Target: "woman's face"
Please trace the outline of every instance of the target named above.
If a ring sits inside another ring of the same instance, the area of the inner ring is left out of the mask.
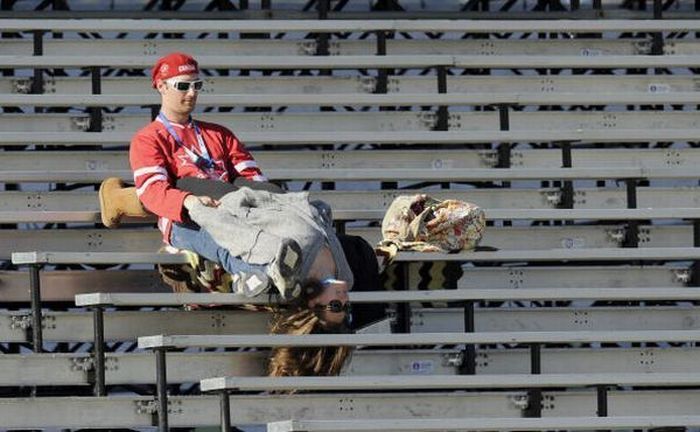
[[[324,283],[324,288],[321,294],[312,299],[309,300],[308,304],[309,308],[313,308],[319,305],[324,306],[328,305],[333,301],[339,301],[344,307],[349,301],[347,281],[334,280]],[[334,312],[330,310],[323,310],[318,313],[319,318],[325,323],[332,325],[339,325],[346,319],[346,312],[344,311]]]
[[[332,301],[340,301],[344,307],[349,301],[348,290],[348,282],[335,279],[337,271],[335,261],[329,247],[322,247],[311,266],[309,272],[308,277],[323,282],[323,289],[321,294],[309,300],[308,305],[310,309],[316,306],[327,306]],[[337,325],[342,323],[346,316],[345,311],[335,312],[328,310],[319,311],[319,316],[322,321],[330,325]]]

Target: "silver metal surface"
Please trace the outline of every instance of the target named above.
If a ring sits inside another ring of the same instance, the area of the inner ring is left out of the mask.
[[[35,30],[62,31],[136,31],[159,32],[165,31],[176,32],[249,32],[310,31],[327,32],[354,31],[358,32],[382,30],[391,31],[449,31],[474,33],[513,32],[528,32],[539,31],[573,33],[578,32],[615,31],[641,31],[645,32],[678,30],[683,31],[693,31],[700,30],[700,24],[695,20],[686,20],[680,19],[659,21],[655,20],[480,20],[436,20],[432,19],[420,20],[285,20],[174,20],[92,19],[67,19],[58,21],[36,20],[18,20],[2,19],[0,25],[6,31]]]

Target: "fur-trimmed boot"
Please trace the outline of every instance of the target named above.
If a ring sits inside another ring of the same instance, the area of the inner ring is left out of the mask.
[[[120,178],[112,177],[104,180],[101,184],[99,191],[99,197],[102,223],[109,228],[114,228],[118,226],[122,217],[126,216],[131,217],[144,218],[152,216],[142,205],[137,196],[135,187],[126,187]]]

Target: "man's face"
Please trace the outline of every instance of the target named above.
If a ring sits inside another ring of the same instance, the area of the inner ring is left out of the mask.
[[[197,74],[191,74],[189,75],[182,75],[163,80],[158,80],[157,88],[162,97],[162,106],[166,109],[181,114],[189,115],[195,109],[198,94],[193,85],[189,85],[189,89],[185,91],[178,90],[177,86],[185,87],[187,83],[200,79]]]

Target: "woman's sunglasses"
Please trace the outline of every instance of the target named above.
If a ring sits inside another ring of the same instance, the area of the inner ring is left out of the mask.
[[[186,92],[190,90],[190,88],[197,92],[202,90],[203,86],[203,81],[201,80],[188,81],[172,80],[165,81],[173,88],[181,92]]]
[[[314,306],[314,310],[321,311],[327,311],[335,313],[339,313],[343,312],[347,313],[351,312],[351,306],[349,302],[344,304],[339,300],[331,300],[328,304],[324,305],[318,305]]]

